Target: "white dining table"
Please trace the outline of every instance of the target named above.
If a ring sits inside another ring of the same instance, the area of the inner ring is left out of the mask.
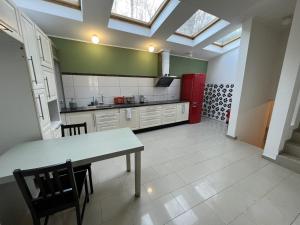
[[[128,128],[124,128],[118,129],[91,133],[84,135],[72,136],[48,140],[43,140],[26,142],[15,146],[8,150],[0,156],[0,184],[2,184],[14,181],[13,172],[16,169],[30,169],[63,163],[70,158],[74,166],[82,165],[108,159],[122,156],[126,156],[127,171],[130,172],[130,154],[134,154],[135,162],[135,195],[139,198],[141,190],[141,153],[144,149],[144,145],[139,140],[135,134]]]

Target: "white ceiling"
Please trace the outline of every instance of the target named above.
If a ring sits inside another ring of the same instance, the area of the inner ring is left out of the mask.
[[[202,59],[210,59],[218,54],[202,49],[217,40],[230,31],[234,30],[245,20],[252,17],[257,17],[268,25],[280,30],[285,28],[281,24],[281,19],[286,16],[292,14],[295,6],[296,0],[204,0],[182,0],[171,14],[162,24],[152,37],[145,37],[129,33],[111,29],[107,27],[113,0],[82,0],[83,21],[80,21],[41,12],[30,9],[29,2],[34,4],[42,0],[14,0],[48,35],[84,41],[90,41],[92,34],[97,34],[101,40],[101,44],[147,50],[149,45],[154,45],[157,50],[168,49],[174,54],[185,56],[191,56]],[[231,23],[232,24],[197,45],[193,47],[168,42],[166,41],[198,8],[214,15]]]

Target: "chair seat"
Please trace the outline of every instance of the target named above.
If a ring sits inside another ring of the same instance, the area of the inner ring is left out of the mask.
[[[51,190],[49,186],[50,185],[43,185],[47,187],[45,191],[46,195],[52,196],[47,198],[42,198],[42,194],[42,192],[39,193],[39,197],[41,197],[41,198],[37,198],[34,202],[34,206],[37,213],[40,217],[43,217],[47,215],[52,214],[57,212],[68,208],[74,205],[73,203],[74,201],[74,196],[71,187],[70,180],[69,176],[65,175],[61,175],[60,178],[62,186],[63,191],[63,195],[59,193],[60,188],[54,185],[53,186],[54,192],[58,194],[56,195],[49,195],[51,194]],[[82,170],[75,173],[74,173],[77,190],[80,199],[86,177],[86,170]],[[52,182],[52,184],[55,184],[57,182]],[[42,181],[46,183],[46,181]]]

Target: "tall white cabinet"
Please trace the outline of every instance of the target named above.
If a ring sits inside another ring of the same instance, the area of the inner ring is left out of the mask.
[[[17,119],[7,117],[7,120],[11,119],[11,128],[0,127],[1,134],[10,129],[15,136],[15,139],[21,141],[33,139],[47,139],[55,137],[54,133],[58,133],[56,128],[60,125],[60,116],[58,106],[56,85],[51,44],[50,40],[45,34],[26,14],[19,10],[11,0],[0,0],[0,31],[1,57],[10,56],[9,62],[14,62],[14,68],[8,66],[4,60],[0,61],[0,67],[2,70],[0,79],[0,83],[9,85],[10,80],[19,79],[18,85],[11,85],[9,90],[0,96],[1,103],[6,101],[6,99],[11,99],[11,103],[6,105],[1,109],[1,113],[5,114],[14,108],[12,104],[21,104],[21,102],[28,107],[19,108],[19,118],[23,118],[23,123],[15,124]],[[27,138],[22,138],[22,133],[13,132],[15,127],[23,126],[34,127],[33,122],[23,114],[24,111],[30,111],[34,114],[36,126],[39,130],[38,134],[31,134],[31,138],[24,134]],[[8,142],[5,146],[0,146],[0,153],[10,146]],[[31,99],[25,98],[25,91],[31,94]],[[19,71],[16,74],[15,70]]]

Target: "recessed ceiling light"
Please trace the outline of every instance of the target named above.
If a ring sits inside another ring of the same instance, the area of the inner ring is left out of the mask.
[[[153,46],[149,46],[148,51],[150,52],[154,52],[155,51],[155,47]]]
[[[91,38],[92,43],[97,44],[101,41],[100,40],[98,36],[97,35],[93,35]]]

